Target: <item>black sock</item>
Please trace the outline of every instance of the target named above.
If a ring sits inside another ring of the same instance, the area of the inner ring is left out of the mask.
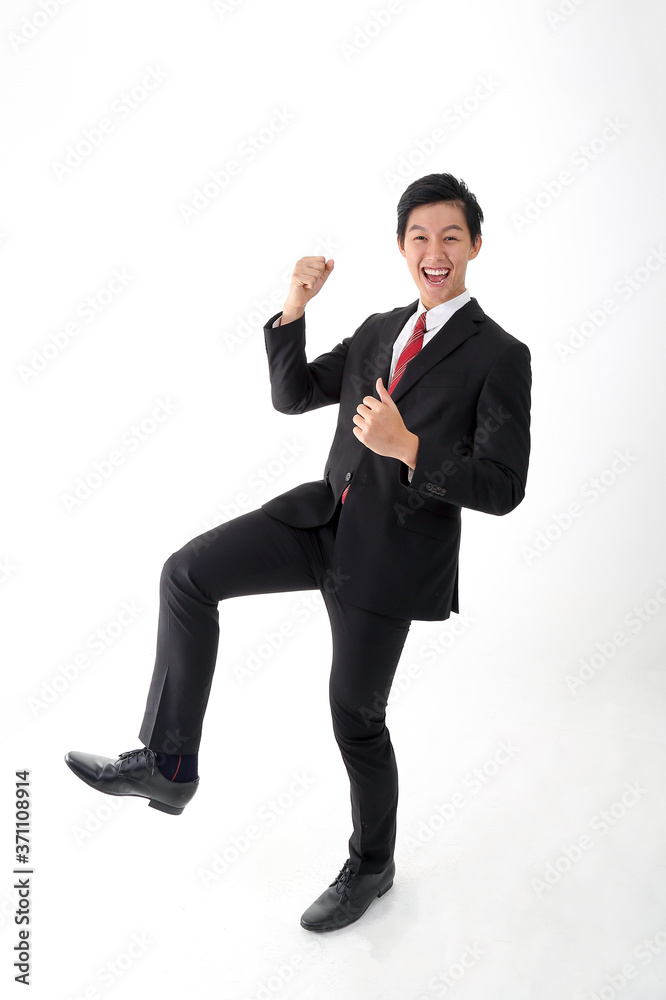
[[[161,774],[169,780],[177,782],[186,782],[195,780],[198,776],[198,754],[174,755],[158,752],[156,752],[156,764]]]

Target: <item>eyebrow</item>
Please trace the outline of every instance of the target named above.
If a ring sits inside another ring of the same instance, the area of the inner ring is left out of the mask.
[[[440,231],[445,232],[451,229],[455,229],[463,232],[462,227],[456,224],[452,224],[444,228]],[[413,224],[408,231],[410,232],[414,229],[422,230],[423,231],[427,231],[425,227],[419,225]]]

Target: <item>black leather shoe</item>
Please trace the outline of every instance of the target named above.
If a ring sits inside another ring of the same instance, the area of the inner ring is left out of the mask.
[[[360,918],[375,898],[380,897],[392,887],[395,873],[395,864],[393,860],[383,872],[376,874],[356,874],[349,868],[349,858],[332,884],[302,915],[300,923],[306,930],[319,931],[335,930],[348,925]]]
[[[137,750],[121,753],[116,760],[91,754],[73,751],[66,754],[65,761],[73,772],[90,786],[102,792],[113,795],[129,795],[148,798],[150,807],[175,815],[181,814],[198,789],[199,778],[189,782],[176,782],[166,779],[156,767],[154,751],[143,747]]]

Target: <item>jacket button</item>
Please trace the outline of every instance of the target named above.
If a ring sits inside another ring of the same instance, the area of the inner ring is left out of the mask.
[[[430,492],[434,491],[433,490],[433,485],[429,483],[428,482],[425,486],[425,489]]]
[[[442,489],[440,491],[442,495],[445,495],[447,492],[448,491],[444,488],[440,488]]]
[[[348,472],[345,477],[346,482],[347,481],[351,480],[352,476],[352,472]]]

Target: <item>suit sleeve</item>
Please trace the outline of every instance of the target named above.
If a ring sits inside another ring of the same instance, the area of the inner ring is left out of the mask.
[[[268,359],[272,404],[280,412],[290,414],[301,413],[340,401],[344,367],[352,337],[347,337],[329,352],[321,355],[311,362],[307,362],[305,348],[305,316],[279,327],[272,326],[278,314],[267,321],[264,327],[265,341]]]
[[[409,507],[417,509],[421,497],[439,499],[443,502],[498,515],[506,514],[515,508],[524,498],[530,450],[530,415],[531,379],[530,352],[526,345],[516,342],[506,348],[493,364],[486,378],[478,399],[474,433],[446,446],[434,438],[420,436],[415,469],[411,484],[407,476],[408,468],[402,461],[399,466],[400,482],[410,490]]]

